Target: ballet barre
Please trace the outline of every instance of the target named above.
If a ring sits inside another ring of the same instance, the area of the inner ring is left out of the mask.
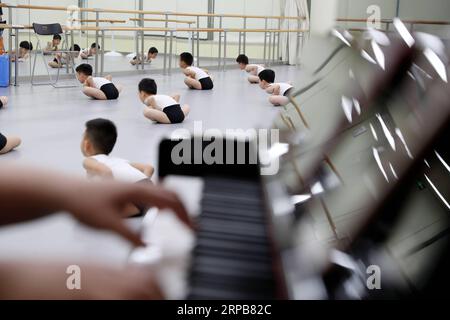
[[[104,44],[105,32],[110,31],[128,31],[143,32],[147,31],[160,32],[164,32],[168,33],[169,48],[168,53],[164,57],[165,60],[163,72],[165,74],[171,74],[173,61],[173,39],[176,32],[203,32],[224,33],[223,51],[223,57],[220,52],[219,67],[222,67],[225,71],[227,54],[227,34],[235,32],[258,33],[299,33],[303,34],[309,30],[303,29],[246,29],[232,28],[228,29],[208,28],[166,28],[144,27],[112,27],[73,27],[69,28],[65,27],[64,30],[73,31],[77,30],[82,31],[93,31],[97,33],[96,41],[101,40],[101,49],[96,51],[95,62],[95,74],[104,75]],[[219,46],[219,50],[221,50],[222,46]],[[274,60],[275,56],[272,56],[272,60]]]
[[[165,22],[181,24],[187,24],[191,25],[192,24],[196,24],[196,22],[194,21],[181,20],[173,19],[167,19],[147,18],[142,19],[136,18],[131,18],[128,20],[133,21],[143,21],[141,20],[148,22]]]
[[[243,29],[247,29],[247,19],[263,19],[265,22],[265,29],[268,29],[268,20],[278,20],[278,29],[281,29],[281,20],[295,20],[300,22],[306,19],[305,17],[293,16],[274,16],[252,15],[229,14],[209,13],[196,13],[161,11],[135,10],[126,10],[103,8],[88,8],[53,6],[23,5],[4,5],[9,8],[35,10],[44,10],[75,11],[91,13],[95,13],[96,26],[99,26],[100,18],[100,13],[106,13],[129,14],[139,15],[139,19],[134,21],[140,22],[140,27],[144,27],[145,15],[157,15],[164,16],[165,26],[167,28],[171,16],[190,17],[196,17],[196,25],[200,28],[200,17],[206,17],[211,18],[214,27],[214,18],[219,18],[219,28],[223,28],[223,18],[243,19]],[[136,54],[140,51],[144,53],[144,31],[138,31],[135,38],[136,46]],[[200,32],[196,32],[196,48],[192,40],[192,54],[196,56],[198,65],[200,62]],[[246,33],[239,33],[239,51],[245,54],[247,41],[246,37]],[[266,32],[264,42],[267,43],[267,36],[273,36],[273,42],[278,35],[278,57],[280,52],[280,34]],[[164,47],[165,55],[167,52],[167,41],[165,41]],[[141,38],[141,45],[139,49],[139,41]],[[169,34],[165,33],[166,38]],[[145,67],[142,63],[142,69]]]

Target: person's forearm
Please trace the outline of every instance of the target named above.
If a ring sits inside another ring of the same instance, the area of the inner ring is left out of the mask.
[[[0,225],[24,221],[37,218],[59,211],[67,209],[67,200],[70,194],[75,195],[82,184],[80,180],[53,173],[16,167],[14,168],[5,166],[0,169]]]

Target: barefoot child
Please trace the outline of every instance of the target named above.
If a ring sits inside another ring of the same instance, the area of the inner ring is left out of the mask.
[[[275,71],[268,69],[266,69],[259,73],[260,83],[260,87],[264,90],[269,94],[271,94],[269,101],[275,106],[285,106],[290,102],[288,97],[290,92],[293,88],[292,84],[286,83],[274,83],[275,79]]]
[[[192,66],[194,59],[191,53],[185,52],[180,55],[179,65],[186,77],[184,81],[187,86],[192,89],[201,90],[209,90],[213,89],[213,82],[209,74],[206,70],[196,67]]]
[[[19,62],[23,62],[29,59],[30,55],[30,53],[33,49],[33,46],[31,42],[26,41],[22,41],[19,45],[19,50],[17,56],[17,61]],[[16,61],[15,53],[14,49],[11,53],[11,61],[14,62]]]
[[[237,57],[236,61],[238,64],[240,69],[245,71],[250,74],[248,77],[248,81],[253,84],[256,84],[260,82],[259,75],[259,73],[265,69],[263,65],[249,64],[249,60],[247,56],[243,54],[241,54]]]
[[[151,47],[148,52],[147,56],[144,57],[144,63],[150,63],[157,58],[158,54],[158,51],[156,47]],[[142,60],[139,56],[139,59],[138,56],[136,56],[129,62],[133,65],[142,64]]]
[[[86,128],[82,139],[81,146],[82,154],[86,157],[83,162],[83,166],[89,178],[112,179],[128,183],[151,184],[150,178],[153,174],[154,170],[153,166],[139,163],[132,163],[126,160],[110,156],[117,140],[117,129],[112,121],[100,118],[91,120],[86,123]],[[142,208],[138,209],[135,205],[130,204],[124,211],[125,216],[134,216],[145,210]]]
[[[70,53],[57,53],[55,56],[54,60],[49,62],[48,65],[53,68],[61,68],[69,62],[70,63],[74,62],[77,57],[79,56],[81,49],[79,45],[75,44],[73,44],[75,45],[68,50],[72,52]]]
[[[77,80],[84,85],[83,92],[87,96],[97,100],[113,100],[118,99],[119,95],[123,88],[119,85],[115,86],[112,82],[112,78],[110,75],[105,77],[92,77],[93,70],[91,65],[87,64],[81,64],[76,68],[77,76]]]
[[[100,50],[100,46],[98,44],[94,43],[92,43],[90,47],[90,48],[83,49],[80,53],[80,58],[83,59],[87,59],[92,56],[96,55],[98,49],[99,50]]]
[[[144,111],[144,116],[153,121],[166,124],[182,123],[189,112],[189,105],[184,105],[181,107],[179,103],[180,97],[179,95],[167,96],[169,95],[158,95],[156,82],[152,79],[146,78],[141,80],[138,87],[140,100],[147,106]]]

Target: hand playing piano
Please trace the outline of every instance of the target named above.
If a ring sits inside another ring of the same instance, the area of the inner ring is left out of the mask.
[[[0,170],[0,225],[15,223],[37,218],[61,211],[69,211],[78,221],[95,228],[113,231],[138,246],[144,245],[139,235],[130,230],[126,225],[121,217],[122,209],[131,203],[145,207],[154,206],[163,209],[172,209],[182,222],[192,228],[192,224],[184,207],[177,195],[158,186],[120,183],[112,181],[108,182],[87,182],[86,180],[74,178],[52,172],[4,165]]]
[[[160,209],[172,209],[179,219],[190,228],[193,228],[193,224],[185,208],[176,194],[161,187],[152,185],[126,184],[111,182],[85,185],[76,192],[77,196],[72,198],[67,205],[67,209],[80,221],[94,228],[105,229],[113,231],[127,239],[137,246],[144,245],[139,235],[132,232],[124,223],[123,219],[120,218],[124,207],[131,203],[146,207],[154,206]]]

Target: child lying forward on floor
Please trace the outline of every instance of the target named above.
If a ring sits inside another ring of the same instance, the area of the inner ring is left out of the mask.
[[[293,86],[289,83],[275,83],[275,72],[269,69],[265,69],[259,73],[260,83],[260,87],[264,90],[271,95],[268,100],[275,106],[286,106],[289,102],[289,95],[293,88]]]
[[[260,82],[259,75],[261,71],[265,70],[265,67],[262,65],[253,64],[249,64],[249,60],[247,56],[243,54],[241,54],[237,57],[236,62],[238,63],[240,70],[245,70],[248,74],[249,72],[248,81],[253,84],[256,84]]]
[[[157,122],[167,124],[180,123],[184,121],[190,110],[188,105],[180,106],[180,95],[171,95],[173,96],[157,94],[157,86],[155,81],[149,78],[145,78],[140,81],[138,88],[140,100],[146,105],[144,112],[144,116],[149,119]]]
[[[85,131],[82,139],[81,148],[82,153],[86,157],[83,162],[83,166],[86,171],[89,178],[115,179],[116,180],[129,183],[151,184],[150,178],[153,174],[154,170],[153,166],[139,163],[132,163],[126,160],[110,156],[117,140],[117,129],[112,121],[104,119],[94,119],[87,122]],[[146,211],[145,208],[138,208],[131,204],[125,210],[124,215],[128,217],[137,215]]]
[[[93,70],[91,65],[87,64],[81,64],[76,68],[77,76],[77,80],[84,85],[83,89],[83,93],[89,97],[98,100],[113,100],[118,99],[119,95],[122,90],[122,86],[117,84],[117,86],[112,83],[112,76],[109,75],[105,77],[92,77]]]

